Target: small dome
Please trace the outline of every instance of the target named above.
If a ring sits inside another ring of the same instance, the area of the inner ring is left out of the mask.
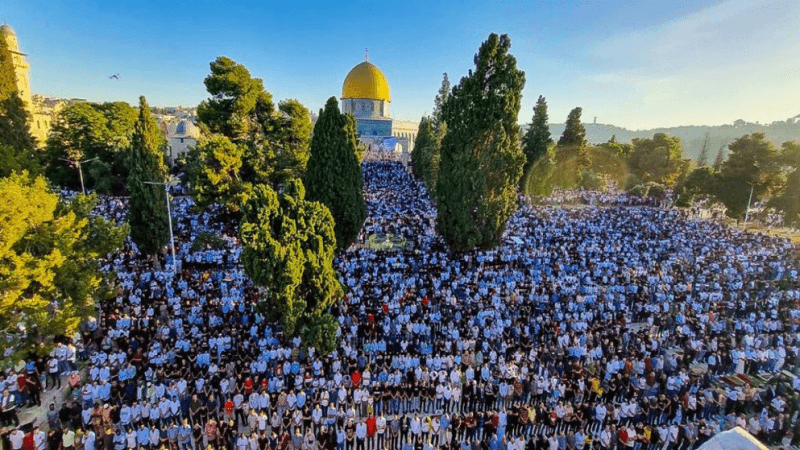
[[[16,34],[11,26],[7,24],[2,24],[4,25],[0,25],[0,32],[5,36],[16,36]]]
[[[342,89],[342,99],[359,98],[390,101],[390,91],[388,83],[385,76],[378,67],[368,61],[364,61],[356,66],[349,72],[344,81]]]

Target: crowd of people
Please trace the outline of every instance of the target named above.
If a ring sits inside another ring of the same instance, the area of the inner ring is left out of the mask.
[[[617,189],[612,186],[605,190],[584,189],[570,190],[555,189],[552,194],[538,198],[537,203],[544,205],[554,205],[558,206],[571,205],[610,206],[648,206],[657,207],[667,205],[671,205],[674,199],[672,197],[673,193],[669,189],[665,193],[665,198],[658,198],[651,196],[637,196],[623,190]]]
[[[572,209],[524,204],[509,220],[503,243],[496,249],[452,254],[435,231],[436,210],[424,187],[397,162],[373,161],[363,164],[368,215],[360,240],[377,233],[403,236],[411,245],[399,252],[377,252],[355,244],[334,261],[347,295],[331,311],[340,324],[336,351],[322,355],[266,320],[256,305],[261,298],[240,265],[236,227],[217,210],[195,213],[190,198],[173,199],[178,267],[164,257],[158,270],[128,241],[124,250],[110,258],[106,269],[116,271],[119,289],[114,299],[103,304],[99,321],[86,323],[80,335],[59,345],[50,359],[31,360],[25,368],[26,380],[49,374],[43,388],[58,389],[64,377],[73,393],[64,403],[47,405],[47,423],[27,432],[15,428],[7,437],[11,449],[112,449],[361,450],[694,449],[721,430],[739,425],[770,444],[800,434],[795,416],[798,381],[791,373],[800,354],[800,289],[796,249],[788,241],[692,218],[684,211],[602,200],[606,206]],[[16,415],[5,408],[35,401],[13,372],[3,378],[3,421],[13,427]],[[111,218],[125,217],[125,201],[103,198],[97,212]],[[194,246],[199,235],[218,235],[218,245]],[[82,374],[75,370],[79,359],[89,365]]]

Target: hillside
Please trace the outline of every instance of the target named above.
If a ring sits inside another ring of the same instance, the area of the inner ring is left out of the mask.
[[[779,147],[784,141],[793,140],[800,141],[800,116],[766,125],[738,120],[731,125],[709,126],[685,126],[634,131],[608,124],[584,123],[588,141],[596,144],[608,141],[614,134],[619,142],[630,142],[635,138],[648,138],[657,133],[665,133],[680,138],[683,144],[685,155],[695,160],[699,157],[706,133],[710,134],[710,143],[708,153],[708,160],[712,162],[721,146],[724,146],[746,134],[757,132],[764,132],[767,138]],[[564,130],[564,124],[550,124],[550,130],[554,140],[558,140]],[[527,124],[522,127],[527,129]]]

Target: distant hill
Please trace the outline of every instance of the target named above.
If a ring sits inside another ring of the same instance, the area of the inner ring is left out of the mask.
[[[633,131],[608,124],[590,123],[584,123],[588,141],[594,144],[606,142],[614,135],[619,142],[630,142],[635,138],[649,138],[658,133],[664,133],[681,138],[685,155],[695,160],[699,158],[705,135],[709,133],[710,141],[708,153],[709,163],[713,161],[720,147],[724,145],[727,155],[727,144],[747,134],[757,132],[764,132],[769,140],[779,146],[785,141],[792,140],[800,141],[800,115],[784,121],[780,121],[767,124],[748,123],[743,120],[738,120],[729,125],[711,126],[686,126]],[[561,136],[565,124],[550,124],[550,131],[555,141]],[[522,129],[527,129],[527,123]]]

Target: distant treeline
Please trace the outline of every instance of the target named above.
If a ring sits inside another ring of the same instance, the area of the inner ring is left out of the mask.
[[[779,146],[784,142],[792,140],[800,141],[800,119],[792,118],[785,121],[779,121],[768,124],[759,124],[738,120],[729,125],[709,126],[685,126],[632,131],[627,129],[608,124],[584,123],[587,140],[591,143],[598,144],[606,142],[614,135],[620,143],[629,143],[635,138],[649,138],[658,133],[663,133],[680,138],[684,149],[684,156],[697,161],[707,135],[709,136],[708,151],[709,158],[713,159],[720,147],[725,147],[722,155],[727,156],[727,145],[744,135],[762,131],[768,140]],[[563,134],[565,124],[552,124],[548,125],[552,136],[559,136]],[[529,125],[522,126],[524,133]]]

